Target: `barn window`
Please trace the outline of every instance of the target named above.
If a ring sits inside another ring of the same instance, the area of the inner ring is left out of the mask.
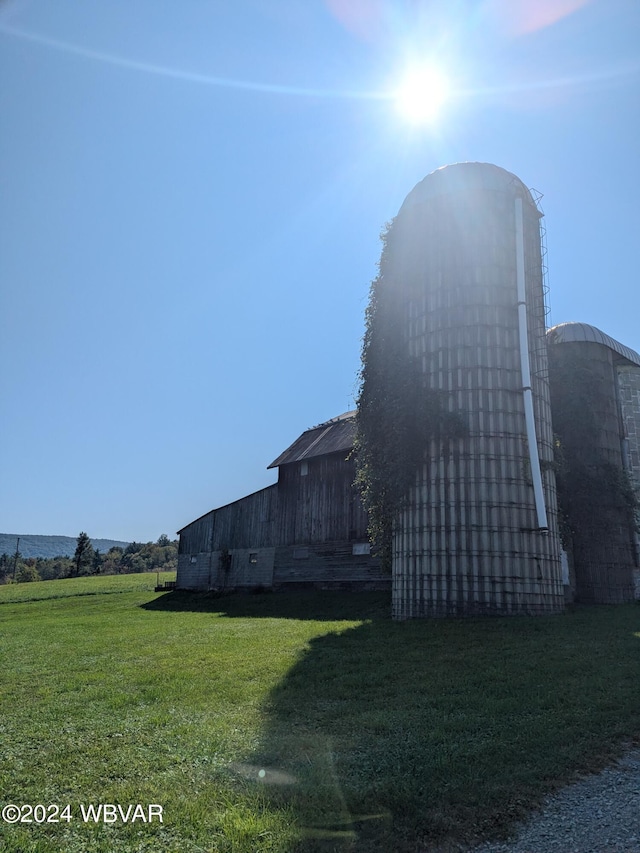
[[[371,547],[369,543],[353,543],[352,548],[352,555],[369,555]]]
[[[194,555],[193,554],[190,558],[190,562],[191,564],[195,564],[197,561],[197,557]]]
[[[299,548],[294,548],[293,553],[293,559],[305,559],[309,557],[309,547],[297,547]]]
[[[258,555],[257,552],[250,552],[249,557],[249,563],[252,564],[256,564],[258,559]]]
[[[300,467],[300,475],[303,476],[307,476],[308,474],[308,462],[306,461],[302,461]]]

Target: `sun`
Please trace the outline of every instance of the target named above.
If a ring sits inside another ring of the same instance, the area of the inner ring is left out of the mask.
[[[436,68],[428,66],[414,68],[408,71],[395,93],[395,102],[398,113],[407,121],[417,125],[433,123],[439,116],[444,106],[451,96],[451,88],[449,80],[443,72]]]

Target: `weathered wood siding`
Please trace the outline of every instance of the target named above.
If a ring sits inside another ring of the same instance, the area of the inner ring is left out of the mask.
[[[280,466],[278,483],[205,515],[180,531],[177,588],[182,589],[220,590],[301,583],[323,586],[356,584],[365,587],[390,587],[390,577],[380,572],[378,559],[367,554],[353,554],[354,543],[367,544],[368,517],[353,486],[355,471],[353,463],[339,453]],[[222,551],[228,552],[230,561],[221,560]]]
[[[211,550],[212,536],[212,528],[215,510],[201,517],[182,529],[179,533],[179,544],[178,551],[179,555],[196,555],[203,552],[208,552]]]
[[[365,584],[391,589],[391,576],[381,572],[378,558],[367,555],[352,555],[353,543],[339,541],[312,545],[303,548],[299,546],[283,546],[276,549],[273,582],[276,586],[294,583],[313,584],[317,586],[351,583]],[[301,551],[307,555],[301,557]]]
[[[279,470],[279,532],[274,565],[274,586],[283,586],[290,584],[313,584],[318,587],[354,584],[363,587],[390,587],[390,576],[381,572],[378,558],[367,555],[353,555],[354,543],[367,543],[368,518],[353,484],[355,473],[354,462],[345,459],[343,452],[282,465]]]
[[[344,454],[334,454],[280,466],[278,483],[280,507],[277,540],[279,545],[321,543],[325,542],[366,540],[368,520],[358,495],[353,485],[355,471],[353,462],[344,458]]]
[[[222,552],[218,551],[212,552],[211,559],[213,569],[211,587],[218,590],[263,587],[271,587],[273,583],[275,547],[244,549],[235,549],[229,552],[230,558],[228,569],[224,568],[221,558]]]
[[[215,589],[223,587],[271,585],[273,572],[274,534],[277,509],[277,483],[260,491],[206,514],[180,531],[177,585],[178,589]],[[228,574],[220,570],[220,552],[226,548],[231,553],[232,563]],[[249,553],[259,553],[259,563],[249,563]]]
[[[264,587],[271,587],[273,583],[275,548],[259,548],[253,549],[238,549],[229,551],[230,559],[228,565],[221,558],[223,551],[202,552],[196,555],[180,554],[178,560],[177,588],[187,590],[219,590]]]
[[[277,512],[277,483],[260,491],[217,509],[201,517],[180,531],[179,554],[197,554],[204,551],[241,548],[270,547],[276,544],[273,540],[274,532],[274,522]]]
[[[224,548],[231,550],[264,547],[272,547],[277,544],[274,540],[274,524],[277,514],[278,495],[277,484],[273,485],[215,511],[212,539],[212,550],[220,550]]]

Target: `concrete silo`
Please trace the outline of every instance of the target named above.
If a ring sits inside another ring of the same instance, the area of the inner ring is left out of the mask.
[[[449,411],[459,413],[466,429],[460,438],[428,440],[403,509],[395,517],[393,533],[393,614],[395,618],[493,613],[500,614],[559,612],[564,606],[553,463],[553,443],[548,382],[541,250],[540,213],[530,192],[516,176],[489,163],[460,163],[433,171],[409,193],[387,234],[384,284],[402,304],[396,330],[411,361],[420,366],[422,389],[439,392]]]
[[[570,322],[555,326],[548,331],[551,388],[554,426],[562,446],[564,463],[559,473],[558,484],[566,519],[566,546],[572,561],[571,587],[577,601],[596,603],[620,603],[640,597],[640,573],[637,529],[634,521],[633,490],[640,490],[640,355],[589,324]]]

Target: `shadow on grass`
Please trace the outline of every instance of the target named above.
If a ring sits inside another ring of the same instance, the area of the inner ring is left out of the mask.
[[[581,772],[600,769],[640,730],[640,639],[640,609],[634,606],[580,608],[563,616],[395,623],[383,618],[316,637],[269,698],[266,729],[260,746],[246,763],[231,768],[244,785],[262,790],[268,803],[292,809],[299,829],[299,843],[287,849],[309,853],[394,853],[457,849],[484,837],[503,835],[550,791]]]
[[[272,618],[323,621],[361,621],[373,619],[390,620],[391,606],[391,593],[383,592],[302,591],[293,592],[235,593],[224,595],[208,593],[173,591],[159,596],[141,606],[145,610],[175,612],[179,611],[194,612],[208,612],[232,618]]]

